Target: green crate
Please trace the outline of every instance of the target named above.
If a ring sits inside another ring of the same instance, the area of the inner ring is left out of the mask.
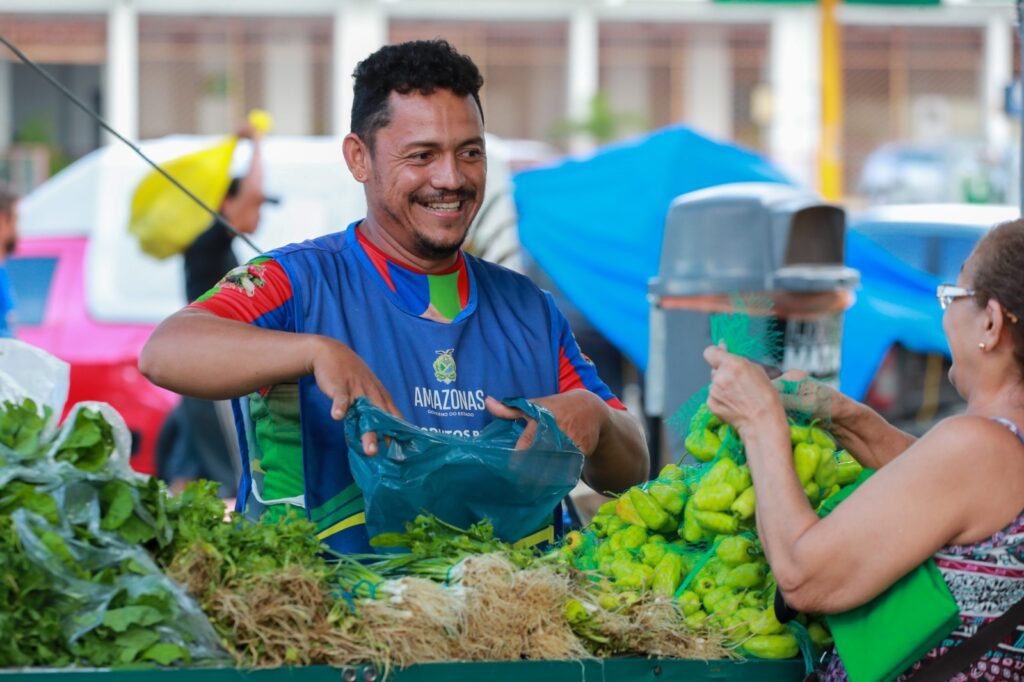
[[[804,663],[800,660],[777,661],[727,660],[706,661],[630,658],[616,658],[579,661],[535,661],[420,664],[392,672],[387,679],[393,682],[446,682],[452,680],[483,680],[487,682],[614,682],[634,682],[660,680],[685,680],[689,682],[755,681],[760,682],[798,682],[804,678]],[[0,671],[2,682],[353,682],[379,682],[384,677],[370,666],[338,668],[313,666],[281,668],[268,670],[244,670],[232,668],[140,669],[99,670],[80,669]]]

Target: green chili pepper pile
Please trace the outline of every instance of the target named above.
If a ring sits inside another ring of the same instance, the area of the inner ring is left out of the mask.
[[[688,453],[700,463],[694,466],[666,465],[654,481],[631,489],[600,507],[592,522],[580,532],[569,533],[553,557],[586,573],[591,579],[594,604],[610,611],[622,610],[650,597],[674,600],[683,627],[721,633],[734,648],[750,656],[774,659],[789,658],[799,654],[798,640],[774,615],[775,582],[756,536],[756,496],[739,433],[710,413],[705,403],[695,411],[684,443]],[[816,506],[858,478],[862,468],[819,424],[789,421],[794,467],[810,503]],[[801,617],[815,646],[822,649],[831,644],[830,636],[821,619]],[[584,618],[576,608],[573,622],[585,637],[594,617]]]

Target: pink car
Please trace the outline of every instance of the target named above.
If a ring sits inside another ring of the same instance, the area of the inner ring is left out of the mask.
[[[158,435],[167,414],[178,401],[177,395],[153,385],[140,374],[136,366],[140,350],[154,328],[153,324],[109,324],[96,321],[89,315],[84,297],[84,262],[87,239],[83,237],[54,237],[50,238],[22,238],[15,254],[7,264],[17,302],[17,336],[22,340],[48,351],[71,365],[71,377],[67,408],[80,401],[91,400],[109,402],[124,418],[132,433],[132,465],[138,472],[155,474],[155,447]]]

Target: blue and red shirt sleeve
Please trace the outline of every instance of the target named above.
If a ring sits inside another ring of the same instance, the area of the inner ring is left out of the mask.
[[[559,393],[581,388],[589,390],[601,397],[613,409],[626,410],[625,405],[614,395],[598,375],[595,365],[581,350],[567,320],[556,307],[549,295],[549,303],[556,318],[555,325],[558,336],[559,362]]]
[[[227,273],[213,288],[189,306],[205,310],[220,317],[245,322],[263,328],[285,331],[296,331],[293,296],[290,280],[280,263],[270,258],[260,257]]]

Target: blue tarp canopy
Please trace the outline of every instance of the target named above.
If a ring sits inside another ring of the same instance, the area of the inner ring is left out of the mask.
[[[558,165],[524,172],[514,177],[514,196],[519,218],[519,239],[532,258],[589,321],[640,368],[646,368],[648,351],[647,281],[657,273],[666,214],[672,201],[681,194],[726,183],[766,181],[789,183],[788,179],[765,159],[731,144],[714,141],[686,127],[670,127],[640,138],[604,148],[590,158],[566,161]]]
[[[605,148],[588,158],[568,160],[554,166],[522,172],[515,177],[514,197],[519,215],[519,239],[532,258],[590,323],[642,370],[647,366],[649,326],[648,280],[657,274],[665,219],[670,203],[680,195],[719,184],[756,181],[791,183],[783,173],[762,157],[731,144],[715,141],[684,127],[673,127]],[[891,255],[861,235],[848,236],[847,264],[862,271],[863,286],[852,309],[846,314],[841,379],[843,390],[858,399],[863,396],[888,347],[897,341],[918,352],[948,352],[941,328],[941,314],[934,301],[935,281]]]
[[[939,278],[910,266],[862,234],[848,229],[846,239],[846,264],[861,271],[862,284],[855,303],[845,315],[840,381],[842,391],[857,399],[863,398],[888,349],[897,342],[917,353],[940,353],[949,356],[950,352],[942,327],[942,313],[935,296]]]

